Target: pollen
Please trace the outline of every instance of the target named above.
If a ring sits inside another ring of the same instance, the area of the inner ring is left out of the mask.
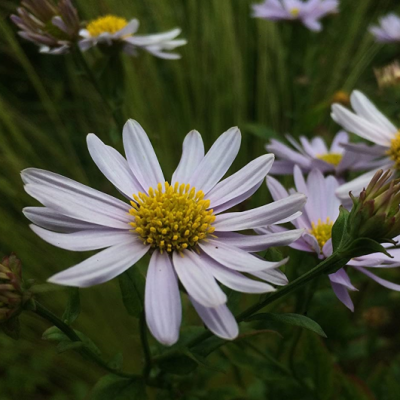
[[[312,228],[308,232],[316,238],[321,249],[330,238],[331,238],[333,222],[328,216],[326,220],[327,221],[323,222],[322,223],[321,219],[318,219],[318,223],[316,225],[313,221],[312,224]]]
[[[216,218],[212,209],[209,209],[210,200],[204,200],[204,194],[201,190],[197,191],[188,184],[182,184],[176,183],[172,186],[166,181],[164,185],[159,183],[156,189],[149,188],[148,194],[140,193],[133,195],[134,201],[130,201],[132,206],[129,213],[134,217],[134,221],[130,223],[134,231],[140,236],[144,243],[160,250],[170,252],[176,251],[181,252],[185,249],[197,247],[199,241],[206,239],[207,235],[212,235],[215,229],[212,225]]]
[[[399,130],[391,141],[391,145],[389,149],[386,153],[393,160],[395,164],[396,169],[400,169],[400,130]]]
[[[293,17],[297,17],[299,15],[300,11],[300,9],[295,7],[296,8],[292,8],[290,9],[290,13]]]
[[[338,166],[342,159],[343,155],[339,153],[328,153],[324,154],[318,155],[315,157],[326,162],[330,164],[336,166],[334,167]]]
[[[96,19],[89,22],[86,29],[92,37],[98,36],[103,33],[108,33],[113,34],[124,28],[128,23],[126,19],[119,17],[111,15],[105,15],[107,16],[100,17]]]

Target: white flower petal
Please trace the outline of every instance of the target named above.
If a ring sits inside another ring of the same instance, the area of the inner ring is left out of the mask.
[[[353,266],[353,267],[367,276],[382,286],[392,290],[399,291],[400,291],[400,284],[396,284],[379,277],[366,269],[362,267],[358,266]]]
[[[132,195],[144,191],[144,188],[140,185],[138,181],[131,171],[125,158],[117,151],[111,147],[105,145],[95,134],[88,134],[87,139],[88,149],[93,160],[101,171],[111,183],[113,183],[116,188],[130,199],[132,200]]]
[[[83,287],[87,287],[99,284],[110,280],[122,273],[142,258],[149,250],[149,246],[142,245],[144,243],[132,235],[132,241],[128,243],[124,243],[105,249],[82,262],[66,270],[52,276],[48,281],[52,283],[68,286]]]
[[[187,291],[189,295],[205,307],[215,307],[220,305],[226,303],[227,299],[226,295],[219,286],[212,275],[205,266],[203,261],[200,256],[192,251],[186,250],[183,253],[183,257],[177,252],[173,252],[173,264],[179,279]]]
[[[263,282],[258,281],[250,279],[246,277],[240,273],[233,270],[225,267],[218,263],[213,259],[203,254],[202,256],[205,264],[208,269],[215,278],[224,285],[236,291],[247,293],[263,293],[275,291],[275,289],[270,285]]]
[[[214,143],[193,173],[188,183],[196,188],[196,190],[202,190],[205,195],[218,183],[228,170],[235,158],[240,148],[241,136],[239,129],[235,127],[230,129],[221,135]]]
[[[209,330],[217,336],[224,339],[229,340],[233,340],[238,336],[239,330],[238,325],[234,317],[225,304],[219,306],[214,308],[208,308],[203,306],[194,299],[195,298],[190,297],[191,302],[202,320]]]
[[[134,234],[127,230],[106,229],[102,228],[98,230],[91,230],[68,233],[59,233],[50,231],[34,225],[30,225],[30,227],[40,238],[53,245],[60,248],[72,251],[87,251],[96,250],[127,242],[131,242]]]
[[[147,135],[139,123],[134,120],[128,120],[123,129],[123,138],[124,146],[128,163],[133,173],[144,189],[146,190],[150,187],[156,188],[158,183],[164,184],[165,180],[159,163],[156,155],[149,139]]]
[[[100,225],[94,224],[88,222],[82,221],[69,217],[65,216],[50,209],[46,207],[27,207],[23,209],[24,215],[32,222],[37,225],[48,230],[60,232],[65,233],[69,233],[78,231],[83,230],[91,230],[104,229],[104,227]]]
[[[146,278],[145,297],[145,311],[147,324],[152,334],[159,342],[169,346],[174,344],[178,340],[180,327],[182,316],[182,309],[177,276],[176,276],[170,257],[165,251],[162,255],[159,251],[155,251],[152,256],[149,265]]]
[[[268,154],[257,158],[251,162],[234,174],[219,183],[207,194],[207,198],[210,200],[212,209],[213,208],[226,203],[233,199],[238,197],[250,190],[261,183],[270,169],[274,160],[274,155]]]
[[[159,44],[166,41],[172,40],[176,37],[181,33],[181,28],[176,28],[169,31],[164,32],[156,34],[140,35],[135,35],[129,38],[129,42],[137,46],[141,47]]]
[[[218,240],[210,239],[206,242],[200,242],[199,245],[202,250],[210,257],[227,268],[242,272],[247,272],[251,273],[255,271],[262,271],[271,268],[276,268],[286,263],[288,259],[285,259],[279,262],[271,262],[255,257],[247,252],[226,244]]]
[[[264,271],[259,271],[253,272],[250,274],[258,278],[271,283],[278,286],[283,286],[287,284],[288,284],[288,280],[285,274],[277,268],[275,269],[268,269]]]
[[[280,200],[248,211],[240,212],[235,212],[218,215],[213,225],[216,229],[218,231],[224,232],[258,228],[275,223],[299,211],[304,205],[306,201],[306,197],[302,194],[294,194],[292,195]]]
[[[204,157],[204,146],[202,138],[199,132],[193,130],[186,135],[183,144],[182,155],[179,164],[172,177],[171,185],[174,185],[176,181],[180,183],[180,184],[188,182],[194,171],[200,163]]]

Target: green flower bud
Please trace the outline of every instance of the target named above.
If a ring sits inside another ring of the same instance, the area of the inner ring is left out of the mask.
[[[15,255],[11,255],[3,259],[0,264],[0,324],[19,314],[27,300],[31,299],[31,293],[27,290],[27,286],[22,279],[22,269],[20,260]]]
[[[391,180],[392,174],[390,170],[387,171],[379,170],[373,177],[367,187],[360,194],[358,198],[355,197],[350,193],[353,203],[353,207],[350,213],[348,221],[348,225],[350,236],[370,238],[378,242],[390,242],[396,236],[400,235],[400,179]]]

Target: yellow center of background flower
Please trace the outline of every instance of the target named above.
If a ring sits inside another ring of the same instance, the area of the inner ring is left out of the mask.
[[[386,152],[391,159],[395,162],[395,167],[400,170],[400,129],[395,136],[391,141],[391,145],[389,150]]]
[[[328,216],[326,220],[327,221],[323,222],[322,223],[321,219],[318,219],[318,223],[316,225],[313,221],[312,224],[312,228],[308,232],[316,238],[321,249],[325,244],[331,237],[333,222],[333,220],[332,222]]]
[[[140,193],[132,197],[136,200],[131,202],[133,208],[130,210],[130,214],[136,219],[130,224],[143,240],[144,244],[149,244],[154,248],[158,248],[161,252],[165,250],[168,252],[177,251],[182,252],[184,249],[196,247],[199,241],[205,239],[207,235],[213,234],[215,228],[210,225],[215,221],[215,216],[212,209],[208,210],[210,204],[210,200],[204,200],[204,193],[195,189],[188,184],[182,184],[176,183],[172,186],[165,182],[165,190],[163,190],[163,185],[159,182],[157,189],[149,188],[148,194]]]
[[[295,17],[297,17],[298,16],[300,12],[299,8],[292,8],[290,11],[291,15]]]
[[[335,166],[339,166],[337,165],[341,162],[343,155],[338,153],[328,153],[326,154],[318,155],[315,157]]]
[[[126,19],[119,17],[111,15],[100,17],[94,20],[89,22],[86,28],[92,37],[96,37],[103,33],[108,33],[113,34],[124,28],[128,23]]]

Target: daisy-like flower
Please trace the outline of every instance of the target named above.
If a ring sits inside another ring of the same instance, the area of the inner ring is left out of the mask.
[[[391,87],[400,86],[400,64],[397,60],[382,68],[374,69],[374,72],[379,88]]]
[[[332,228],[339,215],[340,200],[336,197],[335,192],[339,184],[334,176],[324,177],[320,171],[316,169],[312,170],[306,181],[297,165],[294,169],[294,178],[296,190],[292,189],[288,193],[302,192],[308,197],[302,216],[291,222],[296,228],[305,230],[300,239],[288,245],[298,250],[314,253],[321,259],[329,257],[332,253],[332,242],[331,238]],[[387,249],[394,258],[390,258],[380,253],[376,253],[352,259],[346,266],[359,271],[383,286],[393,290],[400,291],[400,285],[385,280],[370,272],[367,268],[391,268],[400,266],[400,249]],[[335,273],[329,275],[331,286],[338,299],[351,310],[354,311],[354,306],[348,291],[358,290],[352,284],[346,270],[343,268]],[[286,189],[273,177],[267,177],[267,184],[273,199],[277,201],[288,196]],[[271,232],[284,232],[286,228],[274,225],[268,227],[258,228],[257,233],[264,234]]]
[[[77,41],[79,32],[79,18],[76,10],[73,6],[70,0],[60,0],[56,6],[51,0],[23,0],[17,14],[11,16],[12,21],[22,30],[18,32],[20,36],[34,43],[40,47],[40,52],[57,55],[67,53],[73,43]]]
[[[374,35],[376,42],[387,43],[396,42],[400,42],[400,18],[396,15],[391,13],[379,19],[379,25],[370,27],[369,31]]]
[[[266,0],[261,4],[255,4],[252,6],[253,10],[253,16],[259,18],[275,21],[280,20],[299,20],[309,29],[313,31],[321,31],[322,26],[319,20],[329,14],[338,12],[338,0],[310,0],[306,1],[298,0]]]
[[[296,164],[301,168],[302,172],[307,173],[316,168],[325,173],[333,173],[339,176],[343,175],[346,171],[354,171],[363,170],[371,168],[371,160],[373,156],[367,154],[362,156],[342,147],[350,142],[348,135],[345,131],[339,131],[334,138],[329,150],[323,138],[318,136],[310,140],[304,136],[300,136],[300,144],[290,135],[285,136],[293,147],[292,148],[274,139],[266,146],[267,150],[275,154],[279,159],[275,161],[270,171],[271,174],[278,175],[285,175],[293,173],[293,168]]]
[[[376,172],[380,169],[386,170],[387,169],[398,170],[400,167],[400,130],[394,125],[375,107],[365,95],[358,91],[354,91],[351,95],[351,103],[354,113],[339,104],[332,104],[332,118],[345,129],[356,134],[361,137],[370,141],[376,146],[367,146],[363,144],[354,144],[350,147],[361,156],[369,154],[373,156],[377,159],[370,167],[372,170],[351,181],[340,186],[336,193],[343,200],[349,200],[348,194],[351,190],[354,196],[358,196],[361,191],[369,182]]]
[[[298,216],[305,201],[304,194],[296,194],[276,202],[245,212],[221,213],[246,199],[258,189],[273,163],[274,156],[270,154],[259,157],[231,176],[221,181],[238,153],[241,139],[240,131],[235,127],[222,134],[205,156],[202,138],[198,132],[192,130],[184,139],[182,156],[169,184],[165,179],[153,148],[145,132],[137,122],[129,120],[123,129],[123,140],[127,159],[91,133],[87,139],[90,154],[101,171],[129,201],[125,202],[54,173],[36,169],[27,169],[22,172],[25,190],[46,207],[27,207],[23,213],[36,225],[31,225],[32,230],[49,243],[68,250],[77,251],[105,249],[77,265],[51,277],[50,282],[69,286],[86,287],[108,281],[127,270],[147,253],[151,253],[145,288],[145,311],[148,326],[154,337],[167,346],[177,342],[181,320],[181,299],[179,294],[178,279],[183,286],[196,310],[206,325],[214,334],[227,339],[234,339],[238,333],[237,323],[226,306],[227,298],[217,281],[234,290],[252,293],[263,293],[275,290],[267,281],[275,285],[287,284],[286,276],[277,268],[287,261],[271,262],[259,258],[252,254],[272,246],[286,245],[300,237],[302,231],[297,230],[275,234],[255,235],[243,235],[235,232],[292,220]],[[243,273],[258,277],[261,281],[248,278]]]
[[[159,34],[139,35],[135,34],[139,27],[139,22],[136,18],[128,22],[126,19],[112,15],[106,15],[89,22],[86,27],[79,32],[82,38],[79,43],[81,50],[85,51],[94,46],[120,46],[124,52],[130,55],[136,55],[138,49],[142,49],[160,58],[169,59],[179,59],[180,55],[176,53],[170,53],[169,51],[174,49],[187,43],[186,39],[175,39],[181,33],[181,29],[177,28]]]

